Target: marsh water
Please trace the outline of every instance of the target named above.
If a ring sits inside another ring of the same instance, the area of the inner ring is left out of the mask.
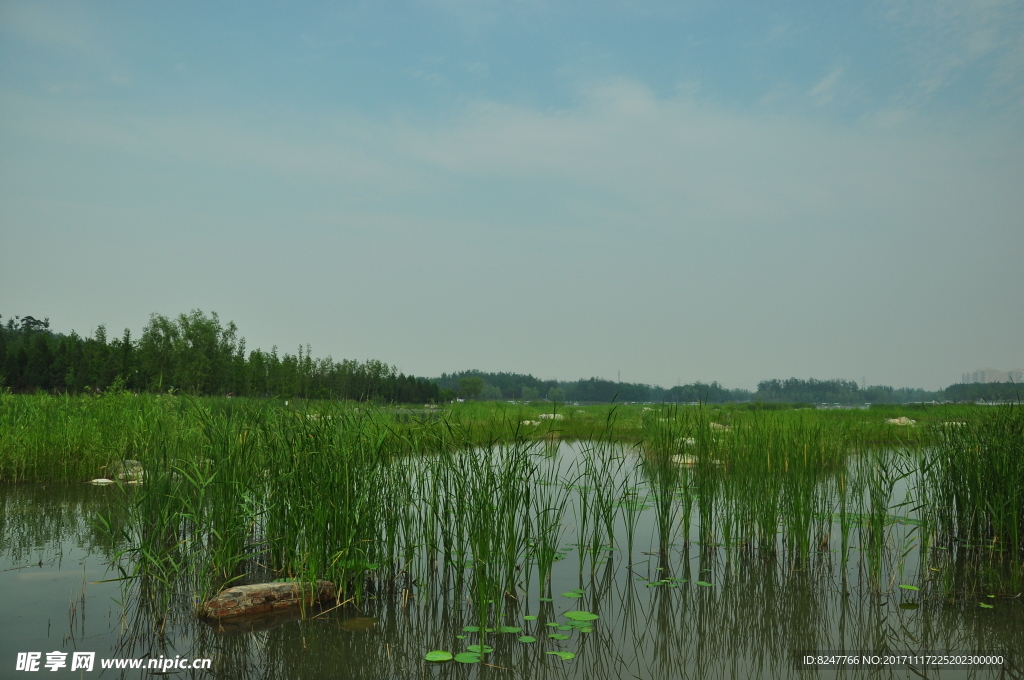
[[[836,523],[825,517],[808,554],[797,560],[785,548],[770,554],[722,535],[721,526],[709,533],[698,502],[685,512],[673,505],[668,532],[656,500],[639,480],[616,504],[614,539],[602,545],[578,508],[588,502],[587,478],[559,476],[570,494],[549,586],[525,569],[521,588],[498,604],[501,626],[483,636],[492,649],[480,663],[427,662],[424,655],[436,649],[457,654],[482,641],[470,602],[444,579],[420,579],[409,589],[369,588],[359,602],[218,625],[195,619],[186,602],[176,601],[176,613],[155,626],[151,612],[111,566],[119,547],[94,524],[97,514],[116,515],[124,489],[114,486],[27,484],[0,488],[0,678],[25,677],[15,664],[19,653],[41,652],[40,673],[48,653],[96,652],[93,671],[57,668],[52,677],[150,677],[154,670],[101,669],[101,659],[164,658],[211,659],[210,670],[167,670],[166,675],[185,678],[635,678],[639,679],[837,677],[1023,677],[1014,653],[1024,648],[1024,605],[1010,593],[978,594],[961,598],[938,595],[924,584],[957,567],[956,560],[923,559],[914,511],[911,476],[888,490],[889,515],[880,562],[868,564],[866,530],[854,529],[842,543]],[[1003,655],[1003,665],[940,668],[915,662],[885,665],[887,655],[954,654]],[[828,654],[879,655],[879,664],[845,668],[801,667],[798,658]],[[563,442],[546,455],[564,473],[579,462],[580,446]],[[585,611],[599,617],[581,625],[564,614]]]

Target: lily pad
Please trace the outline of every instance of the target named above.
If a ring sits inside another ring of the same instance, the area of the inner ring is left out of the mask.
[[[569,598],[577,599],[582,597],[582,593],[572,591],[562,593],[562,596]]]
[[[558,656],[563,660],[570,660],[575,658],[575,654],[571,652],[557,651],[549,651],[545,653],[548,654]]]
[[[702,581],[698,581],[697,580],[696,585],[704,587],[714,587],[714,584],[708,582]]]
[[[466,652],[455,655],[454,660],[461,663],[479,663],[481,660],[481,655],[476,653]]]
[[[537,641],[538,640],[534,637],[530,636],[520,636],[518,639],[519,642],[526,643],[532,643]]]
[[[425,660],[432,662],[440,662],[449,661],[454,658],[450,652],[437,650],[429,652],[425,655]]]
[[[458,639],[467,639],[467,636],[465,635],[456,635],[455,637]]]
[[[534,615],[526,615],[522,617],[525,620],[536,620],[538,617]]]
[[[984,603],[979,603],[979,606],[982,608],[994,608],[993,605],[991,605]]]
[[[556,622],[550,622],[546,623],[546,626],[553,627],[559,627],[557,626],[561,625]]]
[[[917,587],[912,585],[900,584],[899,587],[903,589],[914,591],[919,591],[919,587]]]
[[[582,627],[578,628],[579,632],[584,633],[592,633],[594,628],[587,626],[586,627]]]
[[[564,613],[565,618],[577,621],[592,621],[598,619],[599,615],[584,611],[571,611]]]
[[[569,635],[558,633],[553,633],[548,635],[549,638],[559,640],[564,640],[571,639]]]
[[[466,632],[479,632],[481,629],[477,626],[466,625],[462,630]]]
[[[592,622],[584,621],[570,621],[559,627],[560,630],[579,629],[585,627],[589,627],[593,625]]]
[[[537,599],[540,601],[543,602],[553,602],[553,600],[552,598],[548,598],[542,597]]]
[[[478,654],[483,654],[493,652],[494,648],[490,646],[486,645],[468,645],[467,648],[468,651]]]

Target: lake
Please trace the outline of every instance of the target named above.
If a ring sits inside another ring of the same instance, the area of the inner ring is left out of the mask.
[[[165,612],[139,601],[141,589],[116,581],[115,554],[124,547],[95,525],[97,513],[116,521],[134,490],[112,486],[27,484],[0,486],[0,584],[4,615],[0,620],[0,678],[25,677],[17,668],[19,654],[36,652],[41,673],[51,652],[68,655],[52,677],[149,677],[154,671],[100,667],[117,659],[209,660],[210,669],[169,667],[160,677],[203,678],[658,678],[920,677],[939,678],[1023,677],[1013,653],[1024,648],[1024,609],[1019,598],[1002,593],[955,598],[939,586],[943,575],[964,568],[962,557],[932,545],[924,556],[914,507],[903,504],[914,487],[912,477],[888,488],[884,535],[869,536],[868,519],[852,511],[843,519],[824,501],[816,500],[808,554],[794,558],[793,528],[780,527],[776,551],[746,543],[742,537],[742,512],[725,484],[709,499],[695,492],[697,470],[681,464],[670,497],[658,493],[655,480],[635,464],[642,454],[627,447],[588,452],[585,445],[557,441],[534,453],[537,463],[550,469],[534,493],[550,493],[564,500],[563,512],[552,532],[554,553],[549,584],[541,585],[533,560],[523,561],[518,589],[487,605],[495,612],[480,663],[430,662],[424,657],[433,650],[463,655],[482,642],[470,585],[481,568],[470,553],[457,568],[436,561],[429,551],[415,551],[395,574],[370,580],[360,601],[216,625],[195,618],[187,585],[168,584],[169,609]],[[1003,664],[940,667],[900,656],[958,654],[1003,656]],[[606,524],[587,509],[601,492],[597,476],[607,480],[616,495]],[[74,652],[94,652],[94,670],[71,669]],[[837,655],[857,656],[858,662],[836,670]],[[797,661],[809,655],[826,664],[807,669]],[[130,559],[119,563],[130,572]]]

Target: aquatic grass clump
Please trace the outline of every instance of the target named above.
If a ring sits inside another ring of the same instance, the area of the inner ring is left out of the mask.
[[[966,579],[960,583],[970,589],[995,588],[1018,592],[1023,585],[1021,561],[1024,556],[1024,406],[1016,404],[991,407],[979,417],[969,418],[963,414],[938,427],[942,436],[939,445],[925,450],[922,459],[922,494],[927,502],[927,517],[933,537],[932,544],[947,551],[949,558],[962,564],[973,565],[978,580]]]
[[[623,446],[603,437],[569,446],[550,447],[530,436],[505,439],[517,426],[510,418],[487,426],[447,419],[397,420],[385,411],[328,404],[315,409],[246,402],[224,406],[198,399],[187,414],[171,420],[143,459],[147,483],[123,494],[133,505],[128,555],[138,571],[126,575],[172,585],[199,601],[230,583],[281,578],[335,582],[339,601],[364,605],[367,598],[395,598],[404,608],[438,600],[453,608],[451,631],[469,633],[473,644],[502,646],[492,634],[518,634],[525,601],[555,599],[596,610],[602,594],[590,587],[599,576],[657,554],[659,573],[645,578],[651,600],[728,597],[732,575],[756,564],[773,564],[788,574],[827,572],[838,547],[843,580],[850,550],[860,550],[861,582],[875,595],[895,587],[889,583],[920,584],[923,600],[931,596],[928,573],[903,574],[908,554],[928,542],[924,519],[916,516],[924,496],[906,475],[928,457],[915,450],[874,449],[855,425],[830,427],[812,413],[756,411],[739,415],[697,407],[664,407],[639,412],[644,438],[635,446]],[[552,593],[554,564],[569,553],[563,542],[574,548],[580,587]],[[699,550],[699,571],[675,570],[671,555]],[[650,528],[651,547],[635,554],[633,540],[638,527]],[[560,623],[559,636],[590,627]],[[625,549],[626,560],[604,558]],[[914,493],[895,498],[904,485]],[[589,559],[590,586],[583,580]],[[480,446],[482,431],[493,438]]]

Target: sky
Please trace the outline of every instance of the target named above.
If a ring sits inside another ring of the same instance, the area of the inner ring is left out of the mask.
[[[236,322],[248,346],[292,352],[309,343],[315,356],[380,360],[426,377],[467,369],[522,372],[566,381],[593,376],[669,386],[700,380],[749,389],[769,378],[835,378],[935,389],[957,382],[966,370],[1024,367],[1024,3],[1019,0],[895,0],[856,2],[545,2],[541,0],[263,3],[253,2],[73,3],[0,0],[0,314],[48,317],[57,331],[140,333],[152,312],[173,316],[196,308]]]

